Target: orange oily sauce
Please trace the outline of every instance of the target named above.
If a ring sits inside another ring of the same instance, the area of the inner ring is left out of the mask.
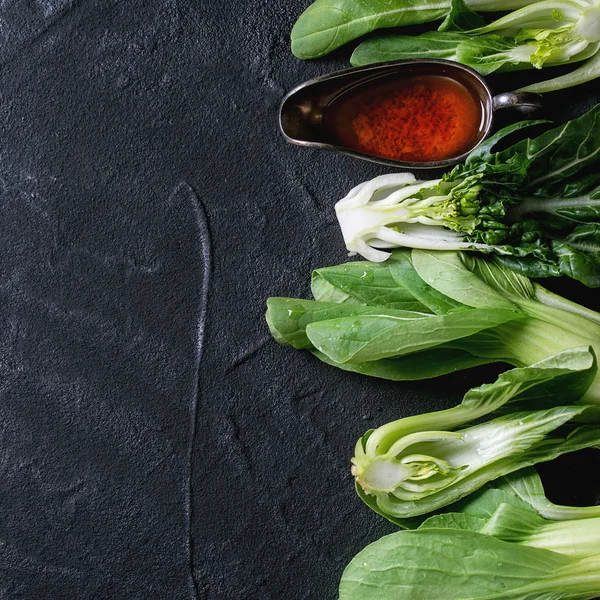
[[[483,135],[483,108],[479,97],[461,83],[448,77],[437,75],[421,75],[401,79],[386,77],[350,89],[334,99],[327,107],[324,114],[324,125],[334,142],[358,152],[389,159],[411,162],[429,162],[455,157],[471,149]]]

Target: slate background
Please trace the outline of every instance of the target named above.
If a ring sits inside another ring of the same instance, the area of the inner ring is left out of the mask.
[[[270,340],[263,318],[265,299],[271,295],[308,296],[310,269],[346,260],[332,206],[352,185],[386,171],[384,167],[287,145],[277,133],[277,106],[286,91],[301,81],[347,65],[348,48],[313,63],[298,62],[288,50],[289,30],[308,2],[154,0],[4,0],[0,10],[0,598],[260,600],[334,598],[342,568],[360,548],[393,529],[355,498],[348,467],[355,440],[367,429],[404,415],[450,406],[474,381],[492,380],[498,369],[488,368],[432,382],[393,384],[340,372]],[[598,472],[598,458],[590,451],[541,469],[553,498],[583,504],[598,500],[585,472]],[[597,82],[549,97],[548,116],[563,120],[581,113],[600,98]],[[498,92],[536,76],[528,73],[491,80]],[[599,309],[598,301],[580,287],[566,285],[571,296]]]

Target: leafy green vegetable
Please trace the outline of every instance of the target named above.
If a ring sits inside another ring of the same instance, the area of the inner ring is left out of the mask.
[[[393,35],[379,36],[360,44],[353,52],[350,61],[353,66],[362,66],[386,61],[414,59],[416,53],[420,58],[453,60],[457,63],[456,49],[465,39],[463,32],[443,31],[433,31],[424,33],[418,36],[401,36]]]
[[[353,460],[353,475],[365,494],[374,496],[379,513],[398,519],[404,519],[432,512],[470,494],[488,481],[516,470],[598,442],[600,438],[600,426],[583,426],[567,435],[556,435],[556,430],[583,414],[590,407],[571,405],[582,398],[597,372],[594,356],[584,349],[566,351],[529,367],[509,371],[501,375],[495,383],[475,388],[467,393],[459,406],[447,410],[401,419],[369,432],[357,443]],[[561,405],[538,410],[512,412],[481,424],[459,429],[464,425],[489,414],[510,403],[533,401],[542,407],[547,399],[552,406],[554,398],[560,398]]]
[[[600,104],[581,117],[549,131],[534,139],[523,140],[502,151],[493,152],[494,144],[518,127],[511,127],[499,133],[471,154],[464,165],[459,165],[441,179],[422,181],[407,173],[384,175],[356,186],[335,207],[347,249],[375,262],[385,261],[390,255],[389,248],[404,247],[440,250],[475,250],[498,255],[503,263],[527,276],[536,277],[567,275],[592,287],[600,287],[600,190],[598,175],[577,177],[581,170],[600,161]]]
[[[598,594],[597,580],[590,579],[598,570],[600,535],[600,507],[579,507],[557,506],[546,499],[539,476],[533,469],[527,468],[490,482],[474,493],[446,508],[448,512],[436,514],[428,518],[396,520],[383,513],[369,500],[369,496],[363,496],[371,508],[403,526],[414,527],[415,531],[393,534],[369,546],[355,558],[344,572],[340,586],[340,600],[358,598],[365,600],[384,598],[391,592],[394,598],[428,598],[432,600],[442,597],[466,599],[506,597],[511,598],[592,598]],[[512,561],[534,560],[530,581],[524,583],[513,579]],[[579,573],[557,573],[561,581],[554,581],[551,569],[546,572],[538,570],[558,564],[564,559]],[[457,574],[477,576],[477,584],[467,587],[457,578]],[[446,576],[431,579],[430,574],[440,571]],[[490,594],[490,587],[495,590],[508,596]],[[491,557],[499,560],[484,562],[480,557]],[[509,563],[502,562],[505,556],[512,557]],[[439,562],[450,556],[451,562]],[[451,572],[445,571],[450,564]]]
[[[298,19],[291,32],[291,47],[294,55],[302,59],[310,59],[322,56],[351,41],[376,29],[418,24],[441,19],[451,11],[451,0],[371,0],[367,2],[357,2],[353,0],[316,0]],[[502,4],[495,0],[470,0],[468,4],[471,9],[478,11],[508,10],[527,5],[532,0],[507,0]]]
[[[598,547],[600,527],[600,517],[595,517],[571,521],[549,521],[528,510],[505,504],[500,506],[480,532],[503,540],[529,546],[543,548],[567,555],[582,556],[598,553]]]
[[[388,265],[364,261],[355,261],[339,266],[316,269],[312,275],[311,290],[315,300],[320,301],[375,306],[403,310],[409,310],[419,312],[430,312],[427,306],[421,303],[411,291],[399,286],[390,272]]]
[[[447,348],[442,347],[423,351],[400,357],[367,362],[355,362],[337,363],[331,360],[326,354],[313,350],[313,354],[326,363],[344,370],[370,376],[396,381],[402,381],[428,379],[457,372],[461,370],[495,362],[498,359],[487,357],[479,357],[461,349]]]
[[[524,51],[509,37],[490,34],[471,37],[469,33],[457,31],[426,32],[417,36],[389,35],[377,37],[363,42],[355,49],[350,59],[351,64],[356,67],[388,61],[421,58],[438,58],[466,64],[483,75],[508,70],[520,70],[531,66],[528,61],[531,49]]]
[[[595,164],[600,158],[600,105],[597,105],[580,117],[569,121],[542,134],[536,138],[522,140],[504,150],[487,155],[474,152],[472,159],[468,156],[464,169],[466,174],[475,171],[483,171],[486,175],[502,173],[507,181],[486,180],[486,185],[502,187],[507,183],[513,193],[517,191],[517,187],[525,186],[526,191],[545,198],[543,187],[555,184],[574,183],[569,178],[578,173],[584,168]],[[494,138],[497,143],[504,136],[501,130]],[[455,171],[460,171],[464,168],[460,166]]]
[[[459,31],[467,31],[482,27],[486,24],[484,19],[474,11],[468,7],[464,0],[453,0],[451,4],[451,8],[448,14],[438,29],[438,31],[446,32]]]
[[[358,262],[317,270],[313,276],[313,289],[319,301],[278,298],[268,299],[267,321],[273,335],[280,343],[311,351],[324,362],[349,371],[395,380],[428,378],[489,362],[505,362],[518,367],[526,367],[565,350],[581,347],[592,347],[600,354],[600,314],[549,292],[494,260],[490,261],[465,253],[396,250],[388,261],[379,264]],[[586,397],[586,402],[600,404],[600,377],[595,378]],[[409,306],[410,311],[389,306]],[[375,291],[369,292],[371,283],[375,284]],[[527,405],[526,410],[538,406]]]
[[[480,532],[501,504],[508,504],[532,511],[541,516],[554,520],[582,519],[600,516],[600,507],[573,507],[554,505],[545,496],[541,481],[534,468],[528,467],[488,482],[473,493],[445,507],[443,512],[439,511],[410,518],[397,518],[380,510],[374,497],[364,492],[360,485],[356,484],[356,491],[368,507],[391,522],[403,528],[413,529],[422,528],[454,528],[460,521],[459,528]]]
[[[484,75],[497,71],[501,72],[586,61],[579,69],[569,75],[523,88],[527,91],[546,92],[573,86],[592,79],[600,74],[599,61],[597,54],[600,47],[600,7],[595,1],[547,0],[532,3],[508,14],[487,25],[481,23],[462,0],[454,0],[449,15],[436,33],[426,33],[419,36],[390,35],[366,40],[356,48],[351,58],[351,63],[357,66],[398,59],[435,57],[449,59],[468,65]]]
[[[344,572],[339,589],[339,600],[437,600],[441,598],[452,600],[582,600],[596,598],[600,593],[600,554],[573,556],[546,549],[508,542],[486,534],[462,529],[444,528],[427,528],[414,531],[401,531],[384,537],[368,546],[353,559]],[[597,548],[600,541],[600,534],[597,526],[594,530]]]

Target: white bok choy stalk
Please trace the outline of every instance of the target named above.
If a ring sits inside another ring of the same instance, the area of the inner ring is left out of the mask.
[[[358,185],[336,204],[335,209],[347,249],[354,254],[358,254],[373,262],[382,262],[392,254],[384,249],[399,247],[439,250],[465,250],[476,249],[489,252],[493,249],[489,245],[466,241],[465,234],[472,234],[480,221],[477,215],[479,208],[478,194],[481,188],[479,182],[480,176],[472,176],[460,182],[445,182],[441,179],[418,181],[411,173],[399,173],[380,176]]]

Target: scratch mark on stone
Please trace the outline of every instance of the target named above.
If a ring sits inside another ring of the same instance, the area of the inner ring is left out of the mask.
[[[317,388],[317,389],[305,391],[293,396],[293,400],[300,401],[306,399],[311,398],[315,396],[322,400],[324,396],[324,390],[321,388]]]
[[[317,194],[310,190],[306,184],[298,178],[298,184],[300,188],[304,193],[306,197],[307,197],[315,208],[320,211],[322,210],[322,204],[318,198]]]
[[[243,351],[241,355],[236,358],[231,365],[227,368],[226,372],[227,374],[231,372],[241,365],[249,360],[266,345],[271,341],[271,337],[264,337],[254,346]]]
[[[299,199],[308,200],[308,205],[319,213],[323,212],[323,205],[317,192],[313,191],[306,183],[306,178],[294,168],[290,168],[288,162],[283,160],[280,162],[283,171],[291,185],[291,189],[299,190]]]
[[[46,22],[42,24],[38,30],[30,37],[22,41],[12,52],[10,50],[8,55],[4,60],[0,60],[0,66],[5,66],[17,59],[26,50],[34,46],[36,42],[47,32],[56,26],[75,8],[83,1],[81,0],[71,0],[70,2],[66,2],[59,10],[46,16]]]
[[[248,446],[243,439],[242,429],[233,415],[225,415],[225,420],[231,429],[227,433],[227,438],[231,445],[231,452],[232,456],[236,456],[236,451],[244,464],[244,469],[249,472],[253,471],[252,453]]]
[[[197,430],[197,422],[200,392],[200,367],[203,353],[206,330],[207,311],[209,298],[209,289],[211,270],[211,250],[210,231],[204,206],[192,188],[187,183],[183,183],[175,190],[174,194],[185,193],[191,201],[196,218],[203,265],[202,282],[200,293],[200,309],[197,326],[196,369],[196,374],[190,418],[191,422],[187,460],[188,460],[187,501],[186,509],[187,521],[189,584],[192,597],[198,600],[199,596],[197,584],[194,576],[193,561],[193,545],[192,532],[193,510],[193,486],[192,482],[193,468],[192,456]]]

